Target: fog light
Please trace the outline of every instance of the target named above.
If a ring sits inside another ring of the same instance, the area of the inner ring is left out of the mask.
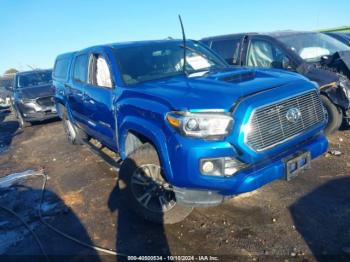
[[[215,158],[201,159],[200,164],[200,170],[203,175],[214,176],[231,176],[233,175],[244,168],[248,166],[247,165],[234,158],[227,157],[224,157],[220,158]]]
[[[210,161],[206,161],[202,164],[202,168],[203,172],[208,173],[209,173],[213,172],[214,168],[214,164]]]

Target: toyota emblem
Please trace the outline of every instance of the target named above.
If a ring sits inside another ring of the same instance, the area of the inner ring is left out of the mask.
[[[290,122],[293,123],[297,123],[301,117],[302,116],[301,111],[297,108],[291,108],[287,111],[286,115],[286,119]]]

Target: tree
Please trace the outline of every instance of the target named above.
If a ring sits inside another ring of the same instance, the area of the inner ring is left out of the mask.
[[[7,74],[14,74],[18,72],[19,71],[13,68],[9,68],[11,69],[6,70],[4,74],[6,75]]]

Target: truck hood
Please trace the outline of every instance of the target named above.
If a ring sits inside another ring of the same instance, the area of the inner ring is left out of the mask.
[[[16,92],[21,98],[34,99],[41,97],[52,96],[54,95],[54,89],[52,85],[50,84],[48,85],[32,86],[30,87],[17,89]]]
[[[230,111],[236,101],[240,98],[245,96],[285,85],[287,89],[291,83],[297,85],[299,81],[305,83],[306,78],[298,74],[293,73],[280,70],[271,70],[238,68],[240,69],[232,69],[213,73],[207,76],[195,77],[190,77],[182,76],[144,83],[131,88],[140,95],[149,96],[166,104],[173,110],[186,110],[190,111],[213,110]]]

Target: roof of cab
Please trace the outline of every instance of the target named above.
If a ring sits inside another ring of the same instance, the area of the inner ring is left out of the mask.
[[[154,44],[159,44],[169,42],[181,42],[184,40],[180,39],[164,39],[162,40],[154,40],[136,41],[122,42],[118,43],[114,43],[98,45],[93,46],[89,47],[73,52],[65,53],[58,56],[57,59],[60,58],[62,58],[66,56],[71,56],[75,54],[80,52],[85,51],[92,49],[103,47],[108,47],[116,49],[121,48],[132,46],[138,46]],[[188,39],[186,40],[189,41],[194,41],[196,40]]]
[[[75,51],[73,52],[69,52],[61,54],[57,56],[56,60],[59,59],[61,59],[68,58],[72,56],[77,52]]]
[[[155,44],[159,44],[169,42],[181,42],[184,40],[176,39],[165,39],[161,40],[153,40],[139,41],[135,41],[116,43],[109,44],[106,46],[109,46],[113,48],[121,48],[131,46],[138,46]],[[189,41],[193,41],[190,39],[186,40]]]

